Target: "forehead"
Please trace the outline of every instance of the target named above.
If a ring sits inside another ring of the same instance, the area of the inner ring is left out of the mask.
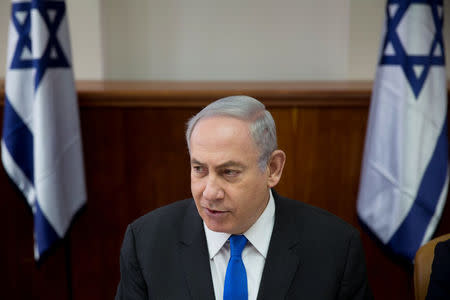
[[[244,159],[248,159],[254,156],[258,157],[258,152],[255,144],[249,130],[249,122],[230,117],[218,116],[202,119],[197,123],[192,132],[190,140],[191,157],[201,161],[202,158],[198,156],[206,156],[224,160],[242,161]]]

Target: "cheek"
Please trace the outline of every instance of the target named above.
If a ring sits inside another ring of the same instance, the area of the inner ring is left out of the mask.
[[[254,169],[254,173],[246,180],[245,186],[250,190],[255,191],[259,191],[267,187],[268,187],[268,179],[265,173],[261,173],[259,169],[255,170]]]
[[[266,182],[264,176],[259,176],[253,178],[244,185],[242,191],[242,198],[247,200],[242,204],[242,207],[249,208],[254,208],[255,206],[259,206],[260,202],[259,199],[264,199],[267,193],[268,187]]]
[[[191,191],[194,196],[195,196],[200,193],[202,193],[204,189],[204,185],[202,180],[193,176],[191,176]]]

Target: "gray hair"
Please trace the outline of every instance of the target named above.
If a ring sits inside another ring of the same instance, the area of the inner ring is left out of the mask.
[[[259,167],[264,170],[272,153],[277,149],[277,140],[275,123],[271,114],[265,108],[264,104],[254,98],[247,96],[230,96],[218,100],[209,104],[187,122],[186,139],[189,151],[190,151],[190,138],[193,130],[200,119],[216,116],[227,116],[250,122],[249,129],[250,133],[260,153],[259,163]]]

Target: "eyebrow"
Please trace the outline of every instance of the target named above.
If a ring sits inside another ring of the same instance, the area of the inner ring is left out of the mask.
[[[231,167],[237,167],[244,168],[246,167],[243,163],[231,160],[230,160],[216,167],[216,169]],[[205,163],[200,162],[194,158],[192,159],[191,160],[191,164],[205,165],[203,164]]]
[[[197,164],[202,165],[204,164],[200,162],[193,158],[192,160],[191,158],[191,164]]]

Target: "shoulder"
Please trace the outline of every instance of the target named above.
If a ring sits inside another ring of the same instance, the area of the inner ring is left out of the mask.
[[[163,234],[167,235],[169,232],[172,237],[181,228],[186,216],[187,215],[196,213],[195,203],[192,198],[188,199],[182,200],[156,209],[138,218],[129,225],[129,230],[131,230],[136,237],[144,236],[145,237],[155,237]]]
[[[180,262],[179,251],[180,240],[184,226],[193,224],[193,228],[202,228],[195,205],[192,199],[186,199],[154,210],[137,219],[129,225],[125,233],[120,255],[121,279],[116,298],[124,297],[140,299],[158,297],[157,295],[168,295],[168,281],[176,286],[182,286],[184,279],[179,271]],[[184,295],[184,289],[173,289],[172,294],[180,293]],[[178,300],[184,296],[175,296]]]
[[[445,241],[440,242],[436,245],[435,252],[438,253],[443,253],[450,254],[450,239]]]
[[[450,284],[449,286],[450,278],[450,240],[440,242],[436,245],[435,250],[435,254],[432,265],[432,270],[426,299],[448,299],[450,295]]]
[[[296,237],[300,240],[319,245],[324,245],[324,244],[348,246],[352,240],[360,241],[359,231],[347,222],[327,211],[300,201],[294,200],[277,195],[275,199],[276,209],[276,222],[289,231],[291,236]]]
[[[356,229],[344,220],[325,210],[308,204],[303,202],[291,199],[277,195],[276,202],[276,206],[279,210],[279,216],[285,218],[291,222],[296,223],[300,223],[305,226],[309,226],[314,225],[314,228],[330,230],[330,227],[345,231],[354,231]]]
[[[435,257],[433,263],[436,267],[440,267],[444,264],[448,266],[446,267],[450,267],[450,238],[449,240],[443,241],[438,243],[435,248]],[[435,265],[434,261],[435,262],[437,263]]]
[[[309,284],[319,291],[323,286],[327,286],[329,290],[339,294],[338,299],[371,299],[367,279],[364,252],[358,230],[340,218],[320,208],[298,201],[276,195],[275,202],[276,208],[274,229],[273,234],[277,236],[277,242],[284,244],[283,240],[288,240],[291,248],[301,260],[303,270],[309,274],[311,282]],[[321,283],[316,285],[316,281]]]

